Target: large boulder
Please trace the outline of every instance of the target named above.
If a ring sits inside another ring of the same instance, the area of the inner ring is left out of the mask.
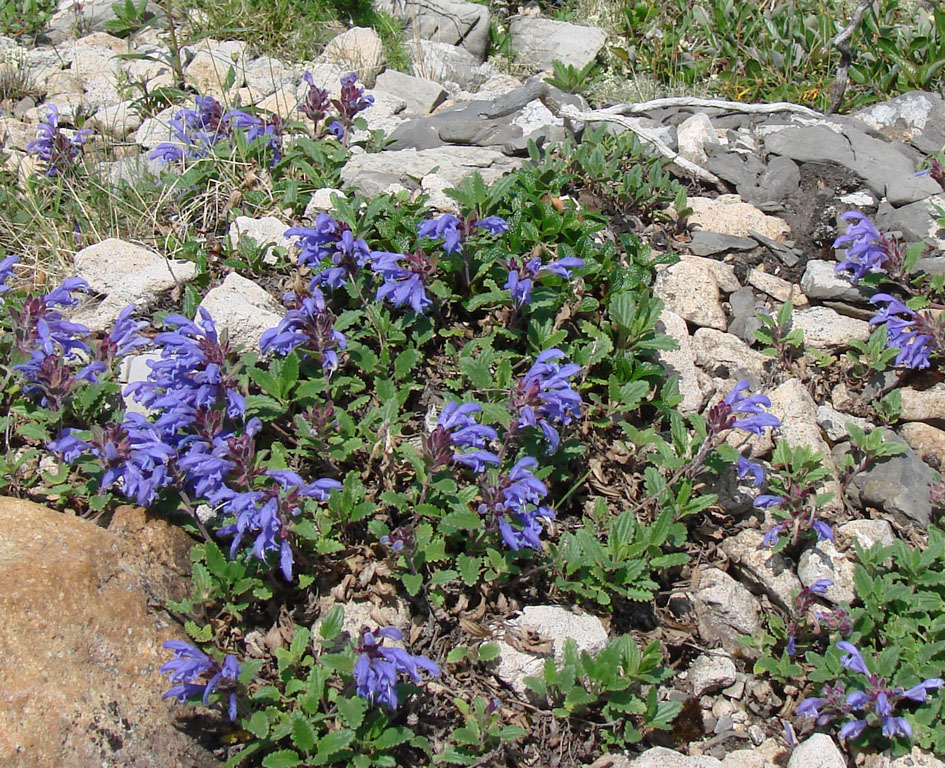
[[[375,0],[375,8],[390,14],[403,23],[409,38],[435,41],[464,48],[480,62],[485,60],[489,43],[490,27],[490,14],[487,6],[460,0]]]
[[[112,530],[105,530],[91,522],[18,499],[0,498],[0,613],[5,618],[0,625],[0,763],[8,768],[149,768],[157,764],[171,768],[209,767],[217,764],[212,756],[176,727],[171,708],[160,697],[169,685],[158,669],[170,657],[162,642],[181,637],[168,620],[148,607],[153,599],[182,598],[191,540],[185,533],[161,520],[150,519],[140,508],[125,507],[117,510]]]
[[[601,28],[584,26],[529,15],[513,18],[510,24],[511,42],[512,48],[520,59],[540,69],[550,69],[554,60],[558,60],[567,65],[572,65],[579,69],[593,61],[606,42],[606,34]]]

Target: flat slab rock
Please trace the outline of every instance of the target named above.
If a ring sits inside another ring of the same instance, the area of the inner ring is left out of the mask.
[[[190,537],[163,521],[150,519],[138,508],[120,507],[112,531],[24,500],[0,498],[0,564],[0,764],[7,768],[152,768],[157,754],[161,765],[170,768],[209,768],[218,762],[176,727],[172,706],[159,698],[169,685],[158,669],[170,656],[161,643],[181,637],[169,622],[148,608],[148,592],[178,600],[184,596]]]

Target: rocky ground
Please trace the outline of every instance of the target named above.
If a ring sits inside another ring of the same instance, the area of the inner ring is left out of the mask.
[[[389,0],[389,9],[416,24],[413,75],[385,69],[382,46],[371,29],[352,29],[336,38],[317,61],[303,65],[259,55],[242,42],[205,40],[183,50],[186,77],[198,92],[291,117],[303,93],[306,68],[319,85],[336,91],[340,74],[356,69],[376,99],[366,116],[369,129],[382,129],[394,139],[383,152],[355,154],[342,171],[342,194],[355,189],[367,197],[401,189],[427,194],[433,209],[456,212],[456,203],[442,192],[476,171],[489,183],[526,161],[528,140],[545,147],[588,124],[626,121],[707,172],[698,179],[677,166],[691,193],[686,228],[642,227],[640,233],[656,251],[677,251],[680,261],[661,270],[653,291],[666,304],[660,323],[680,348],[661,354],[666,368],[680,377],[683,413],[694,413],[740,378],[766,390],[776,379],[770,362],[753,343],[757,312],[793,302],[792,326],[803,329],[807,345],[833,354],[870,335],[868,295],[834,273],[840,214],[855,209],[873,216],[879,228],[931,246],[922,265],[928,272],[945,272],[945,239],[934,220],[945,196],[937,181],[914,173],[925,157],[945,146],[945,102],[939,94],[912,92],[849,116],[823,116],[802,108],[690,102],[621,105],[592,113],[582,99],[546,86],[540,77],[554,58],[583,67],[606,42],[603,31],[524,14],[511,24],[512,46],[535,76],[522,81],[485,64],[489,13],[484,6],[439,0],[422,4]],[[186,535],[134,508],[117,513],[107,530],[18,499],[0,502],[0,604],[0,761],[7,766],[184,766],[217,764],[190,716],[161,702],[163,641],[181,633],[160,610],[161,600],[180,594],[188,566]],[[673,695],[692,703],[692,728],[637,756],[602,756],[593,766],[647,768],[807,768],[942,766],[932,756],[847,758],[830,736],[816,733],[790,753],[778,725],[797,703],[790,685],[779,694],[751,672],[751,653],[738,638],[759,633],[764,613],[789,606],[796,591],[826,577],[835,583],[824,598],[835,605],[853,599],[853,541],[865,546],[924,531],[932,516],[930,486],[945,457],[945,382],[934,372],[904,383],[901,423],[892,437],[906,444],[905,453],[858,477],[854,487],[865,516],[840,524],[837,542],[813,545],[796,564],[764,553],[758,530],[748,527],[719,538],[674,588],[663,609],[636,629],[672,647],[681,659]],[[27,50],[0,38],[0,55],[42,84],[43,98],[25,98],[0,108],[0,132],[9,165],[25,176],[36,169],[26,149],[50,103],[58,106],[64,125],[85,124],[124,149],[103,171],[116,178],[157,171],[147,152],[171,137],[169,124],[179,105],[151,115],[137,113],[126,89],[130,81],[143,81],[149,90],[171,83],[164,32],[154,28],[125,41],[102,31],[110,2],[84,5],[76,38],[74,10],[59,13],[46,43]],[[108,328],[128,301],[146,305],[196,275],[193,263],[168,261],[152,248],[108,238],[74,253],[74,268],[98,296],[75,316],[94,330]],[[868,426],[876,416],[851,384],[795,370],[769,392],[784,438],[837,457],[847,451],[845,422]],[[514,688],[569,636],[591,651],[607,643],[607,622],[560,607],[536,605],[512,622],[551,640],[530,654],[505,644],[495,674]],[[262,331],[279,323],[283,310],[269,288],[233,273],[207,293],[202,303],[235,339],[255,346]],[[282,244],[290,220],[234,218],[228,236]],[[752,501],[735,485],[720,490],[729,516],[748,510]],[[610,466],[596,480],[619,496],[628,493]],[[305,217],[331,208],[330,189],[314,194]],[[128,364],[129,381],[146,374],[143,358]],[[231,66],[236,76],[230,90],[221,86]]]

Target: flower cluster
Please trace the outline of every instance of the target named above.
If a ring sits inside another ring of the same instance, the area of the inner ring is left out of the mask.
[[[823,596],[829,587],[833,586],[833,581],[828,579],[821,579],[806,587],[803,587],[795,598],[793,615],[787,626],[788,637],[786,647],[787,654],[793,657],[796,652],[796,635],[799,629],[799,625],[806,621],[811,608],[814,604],[816,596]]]
[[[336,289],[344,285],[357,274],[371,260],[371,252],[366,242],[362,239],[354,237],[349,227],[326,213],[320,213],[316,219],[315,227],[295,227],[287,230],[284,236],[298,238],[297,245],[300,251],[298,258],[298,266],[320,267],[325,260],[329,260],[332,266],[316,273],[310,283],[310,291],[314,292],[318,286],[325,286],[331,289]]]
[[[560,436],[554,424],[567,425],[575,418],[580,418],[580,396],[572,387],[570,379],[581,371],[580,366],[570,363],[561,365],[557,361],[565,355],[560,349],[552,348],[541,353],[524,377],[520,380],[512,394],[512,408],[518,420],[518,428],[539,426],[548,443],[548,454],[556,451],[560,442]]]
[[[497,216],[491,216],[480,219],[471,216],[461,219],[451,214],[444,214],[440,217],[422,222],[418,226],[418,239],[442,240],[442,250],[448,254],[461,253],[463,242],[477,229],[482,229],[494,235],[500,235],[507,231],[509,226],[505,220]]]
[[[503,287],[509,291],[517,306],[520,307],[530,302],[532,289],[534,281],[553,274],[570,281],[574,270],[584,266],[584,260],[574,257],[567,257],[553,261],[548,264],[543,264],[539,255],[528,259],[512,260],[508,262],[509,273],[507,281]]]
[[[279,117],[262,118],[237,109],[226,110],[214,97],[196,96],[194,109],[181,109],[169,123],[175,141],[160,143],[150,154],[151,159],[167,163],[187,158],[195,159],[205,157],[211,152],[220,140],[231,138],[235,130],[243,131],[248,143],[260,140],[274,151],[273,166],[279,160],[283,126]]]
[[[425,447],[432,471],[445,467],[452,461],[467,466],[477,473],[483,472],[488,464],[499,464],[501,459],[493,453],[484,449],[488,442],[497,439],[497,433],[493,428],[479,424],[472,418],[471,414],[481,413],[482,407],[474,403],[460,404],[456,402],[449,402],[443,409],[434,428],[425,438]],[[457,449],[474,449],[463,451]]]
[[[360,654],[354,668],[354,674],[357,694],[371,703],[380,703],[393,710],[397,708],[399,701],[396,685],[399,674],[407,674],[415,682],[420,682],[421,678],[419,673],[422,668],[436,678],[440,675],[440,669],[435,663],[425,657],[411,654],[400,648],[383,646],[384,638],[399,642],[403,640],[403,632],[393,627],[387,627],[373,631],[363,627],[357,650]]]
[[[237,716],[237,701],[236,690],[241,667],[235,656],[226,655],[222,664],[216,661],[191,644],[180,641],[166,641],[163,647],[174,651],[174,658],[162,665],[160,672],[169,676],[169,681],[176,684],[163,694],[162,699],[175,698],[182,703],[195,696],[201,696],[204,705],[208,705],[211,694],[216,690],[228,696],[228,716],[231,721],[235,721]]]
[[[870,300],[875,305],[886,304],[870,321],[870,324],[886,323],[887,333],[887,346],[899,348],[895,363],[907,368],[920,370],[929,367],[932,354],[945,350],[945,320],[936,318],[928,311],[916,312],[888,293],[876,293]]]
[[[290,539],[290,522],[300,515],[304,497],[323,501],[328,500],[331,490],[341,488],[341,484],[332,479],[320,479],[308,484],[296,473],[288,470],[267,470],[264,474],[276,481],[262,490],[253,490],[232,494],[224,506],[224,512],[235,517],[235,522],[220,529],[219,535],[224,537],[233,536],[230,552],[230,558],[235,556],[246,534],[255,534],[252,554],[265,563],[269,552],[277,552],[281,571],[287,581],[292,581],[294,559]]]
[[[12,289],[6,285],[6,281],[13,275],[13,268],[19,260],[18,256],[13,255],[5,258],[0,262],[0,296]],[[0,307],[3,303],[3,299],[0,297]]]
[[[346,346],[345,336],[331,327],[335,317],[327,308],[323,294],[315,287],[309,296],[303,296],[293,293],[288,293],[283,297],[286,304],[291,307],[278,326],[264,332],[260,339],[260,348],[265,353],[274,352],[284,356],[297,347],[302,347],[305,351],[314,353],[320,360],[324,370],[328,375],[338,367],[339,361],[337,350],[344,350]]]
[[[313,122],[313,129],[316,139],[326,131],[344,144],[350,140],[351,129],[358,115],[374,104],[374,96],[364,93],[364,88],[357,85],[357,74],[352,72],[341,76],[341,90],[339,99],[330,99],[327,91],[315,85],[313,75],[307,71],[302,76],[309,87],[298,109]],[[335,115],[331,114],[330,107],[334,107]]]
[[[37,138],[27,145],[27,151],[36,155],[42,160],[46,167],[45,175],[52,178],[73,171],[86,142],[91,134],[90,129],[82,129],[76,132],[70,137],[65,134],[59,126],[60,116],[56,105],[49,105],[46,120],[39,124]]]
[[[411,254],[404,254],[373,251],[371,269],[381,277],[383,282],[377,291],[375,299],[379,302],[387,298],[395,308],[408,304],[416,313],[421,314],[433,303],[426,293],[425,287],[435,272],[436,264],[427,259],[422,250]]]
[[[838,264],[835,269],[836,272],[850,272],[850,282],[858,282],[870,272],[884,272],[884,265],[889,255],[888,241],[865,215],[857,211],[848,211],[840,217],[845,220],[855,222],[848,227],[846,233],[835,239],[833,248],[846,248],[846,259]]]
[[[841,661],[844,667],[865,677],[865,690],[856,690],[846,694],[842,681],[835,686],[825,685],[822,697],[810,697],[803,700],[797,708],[797,715],[815,717],[819,726],[856,714],[857,718],[846,721],[839,731],[840,739],[857,739],[868,725],[881,726],[883,735],[889,739],[901,736],[908,739],[912,739],[912,730],[908,719],[895,713],[900,705],[906,702],[925,703],[930,691],[942,688],[945,683],[941,678],[930,678],[906,690],[901,687],[890,688],[885,680],[870,671],[859,650],[850,642],[840,641],[836,646],[845,653]]]
[[[712,434],[716,435],[726,430],[737,429],[757,435],[762,435],[766,426],[776,430],[781,425],[778,418],[763,409],[771,407],[770,398],[761,394],[747,396],[743,394],[750,386],[749,380],[745,379],[739,381],[728,395],[721,401],[710,408],[707,417],[707,425]],[[748,415],[739,418],[743,413]]]
[[[542,519],[555,519],[554,510],[541,504],[548,491],[544,483],[532,474],[538,463],[533,457],[524,457],[518,461],[506,475],[501,476],[496,483],[480,485],[482,500],[477,512],[489,519],[491,524],[498,529],[505,544],[515,552],[523,548],[539,549],[541,545],[539,536],[542,530]]]
[[[760,494],[754,501],[754,505],[760,509],[774,509],[789,518],[772,525],[763,537],[763,546],[772,547],[778,543],[781,533],[787,528],[792,528],[792,538],[796,541],[801,532],[811,530],[815,533],[818,541],[834,541],[834,533],[829,524],[817,518],[817,508],[812,502],[814,489],[792,486],[790,498],[771,494]]]

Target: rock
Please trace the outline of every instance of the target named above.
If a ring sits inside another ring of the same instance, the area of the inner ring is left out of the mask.
[[[717,654],[703,654],[697,657],[691,664],[688,671],[689,680],[692,687],[692,695],[697,698],[706,693],[714,693],[735,683],[736,667],[730,656]]]
[[[223,86],[227,81],[231,68],[235,76],[232,88],[241,88],[244,84],[242,72],[238,65],[239,59],[234,59],[227,53],[217,50],[199,50],[184,70],[185,77],[196,89],[202,96],[211,96],[221,102],[227,101]]]
[[[903,439],[922,460],[933,468],[941,471],[945,466],[945,431],[920,422],[909,422],[900,427],[899,433]]]
[[[795,307],[803,305],[808,303],[805,296],[799,291],[798,287],[788,281],[766,272],[759,268],[752,268],[748,273],[748,283],[781,303],[792,301]]]
[[[55,45],[75,36],[77,30],[82,30],[87,33],[103,32],[107,21],[115,19],[116,15],[113,7],[114,3],[110,0],[89,0],[91,1],[74,4],[60,3],[60,8],[50,19],[44,31],[45,40]],[[148,2],[146,10],[154,17],[162,13],[161,9],[152,2]]]
[[[706,643],[719,644],[730,653],[748,653],[751,649],[739,642],[739,637],[756,635],[762,630],[759,615],[760,607],[756,598],[742,585],[726,573],[716,568],[696,569],[692,585],[693,591],[692,600],[700,635]]]
[[[851,115],[881,133],[889,139],[908,142],[925,154],[937,154],[945,144],[945,132],[942,128],[945,120],[945,102],[940,94],[918,91],[911,91],[855,112]]]
[[[835,272],[836,263],[818,260],[809,260],[806,265],[805,270],[800,282],[801,287],[808,298],[816,300],[837,300],[861,303],[868,302],[873,293],[862,287],[853,284],[848,280]]]
[[[142,123],[142,119],[131,101],[123,101],[102,108],[93,115],[88,124],[92,129],[100,133],[105,133],[120,139],[137,130]]]
[[[819,306],[792,311],[791,328],[804,331],[804,342],[806,346],[822,349],[836,349],[848,346],[852,340],[865,341],[869,339],[871,328],[866,321],[848,317],[826,307]]]
[[[843,413],[826,404],[817,407],[817,423],[827,434],[828,439],[834,442],[848,438],[846,424],[851,423],[868,433],[873,429],[872,423],[865,419]]]
[[[136,508],[119,508],[114,530],[104,530],[93,523],[22,500],[1,499],[0,524],[5,534],[0,542],[0,609],[5,617],[0,627],[0,763],[11,768],[104,766],[108,768],[147,768],[159,753],[161,764],[177,768],[217,766],[215,759],[176,726],[171,708],[159,697],[170,686],[158,670],[171,654],[161,647],[164,641],[181,638],[169,620],[149,610],[149,597],[180,599],[185,591],[191,541],[186,534]]]
[[[752,238],[739,237],[700,230],[696,230],[692,233],[691,240],[686,246],[692,254],[703,257],[710,256],[732,250],[746,251],[751,250],[758,245]]]
[[[765,139],[765,149],[772,153],[786,156],[800,163],[835,163],[859,175],[876,195],[886,197],[891,205],[898,206],[919,201],[941,192],[941,187],[928,176],[916,177],[913,162],[887,142],[875,139],[848,125],[837,131],[822,125],[789,127],[767,135]]]
[[[906,241],[923,241],[937,249],[945,249],[945,233],[937,222],[938,214],[935,207],[945,207],[945,195],[939,194],[924,200],[895,208],[887,202],[880,202],[873,222],[881,232],[900,231]]]
[[[145,119],[135,133],[135,142],[145,148],[149,150],[164,142],[178,141],[172,132],[170,121],[176,118],[177,113],[181,111],[181,107],[175,106],[170,106],[152,117]]]
[[[335,208],[331,198],[332,193],[344,198],[344,193],[339,190],[332,188],[321,188],[313,192],[312,196],[307,204],[303,214],[303,218],[309,221],[314,221],[317,217],[319,213],[330,212]]]
[[[455,200],[447,195],[445,191],[454,185],[436,173],[425,175],[421,181],[421,190],[427,197],[426,205],[434,210],[453,214],[460,217],[462,213],[460,204]]]
[[[839,551],[830,540],[819,541],[803,551],[798,564],[798,575],[802,584],[807,587],[822,579],[828,579],[833,582],[823,595],[826,600],[835,604],[852,603],[855,597],[854,582],[854,564],[844,553]]]
[[[244,216],[238,216],[230,226],[228,233],[231,245],[235,249],[239,247],[240,240],[244,238],[250,238],[255,242],[257,247],[261,248],[268,244],[288,248],[293,244],[291,239],[286,238],[284,234],[289,227],[285,223],[274,217],[253,218]],[[275,264],[276,258],[269,253],[265,257],[266,263]]]
[[[74,321],[87,325],[92,331],[110,330],[121,311],[130,303],[135,303],[139,311],[148,309],[159,300],[159,294],[191,280],[196,276],[196,265],[190,262],[170,260],[146,248],[114,238],[110,238],[80,250],[74,257],[75,274],[88,282],[92,293],[103,295],[103,300],[84,303],[73,316]]]
[[[783,240],[789,231],[787,223],[773,216],[769,216],[753,206],[742,201],[738,195],[725,194],[713,199],[701,197],[689,197],[686,204],[694,211],[688,218],[690,225],[697,226],[706,231],[747,238],[750,232],[754,230],[767,237],[778,241]]]
[[[742,287],[736,276],[735,269],[732,264],[711,258],[705,258],[693,255],[685,254],[681,256],[681,262],[688,262],[699,266],[700,268],[708,270],[713,274],[720,290],[725,293],[731,293]]]
[[[651,747],[630,762],[626,768],[721,768],[722,764],[717,758],[702,755],[694,756],[687,756],[663,747]]]
[[[730,294],[729,301],[732,316],[732,320],[729,324],[728,333],[732,334],[749,344],[754,341],[754,332],[760,328],[762,324],[757,317],[757,313],[765,309],[763,302],[759,302],[751,288],[746,286]]]
[[[930,421],[936,423],[942,423],[945,419],[945,383],[940,382],[925,390],[918,390],[911,387],[906,387],[901,390],[902,400],[900,418],[904,421]]]
[[[125,385],[148,380],[151,372],[151,362],[159,360],[163,357],[160,352],[154,351],[129,355],[121,359],[119,374],[119,381],[122,385],[122,396],[126,410],[130,412],[138,413],[147,417],[152,412],[147,407],[137,402],[132,395],[124,395]]]
[[[871,755],[867,757],[865,768],[945,768],[945,764],[934,756],[923,751],[918,747],[913,747],[910,753],[895,759],[887,754]]]
[[[416,77],[388,69],[379,75],[376,80],[374,93],[388,93],[403,100],[407,111],[425,115],[431,112],[442,103],[447,96],[445,89],[438,83],[432,80]]]
[[[485,60],[489,42],[491,16],[487,6],[458,0],[375,0],[375,8],[390,14],[403,23],[410,37],[433,41],[460,47],[474,56],[478,63]]]
[[[243,78],[247,87],[267,96],[283,88],[295,88],[300,81],[301,73],[295,68],[288,66],[278,59],[264,55],[247,62],[243,61]]]
[[[345,187],[356,186],[365,197],[372,197],[382,193],[392,184],[415,185],[414,179],[421,178],[435,169],[455,187],[461,186],[462,180],[476,172],[480,173],[488,186],[505,173],[518,167],[522,162],[492,150],[475,147],[444,147],[425,150],[405,150],[352,156],[340,172]]]
[[[386,57],[381,37],[370,27],[353,27],[331,39],[320,55],[320,59],[339,66],[346,71],[354,71],[367,88],[374,87],[376,76],[382,72],[386,63]]]
[[[896,537],[889,523],[882,519],[876,520],[861,519],[848,522],[838,527],[837,531],[844,536],[857,540],[862,548],[869,549],[877,543],[888,546],[896,542]]]
[[[678,350],[658,350],[656,354],[659,362],[666,369],[667,375],[677,375],[679,380],[679,391],[684,400],[676,407],[681,413],[686,414],[698,412],[704,400],[704,395],[699,384],[691,342],[685,321],[675,313],[664,308],[657,323],[656,330],[672,337],[677,342]]]
[[[265,331],[278,325],[284,317],[284,310],[272,296],[254,282],[234,273],[230,273],[221,284],[208,292],[199,306],[209,312],[219,334],[227,331],[230,341],[243,346],[247,350],[258,350],[260,337]]]
[[[748,202],[756,204],[785,201],[797,193],[800,183],[800,170],[797,164],[788,157],[777,155],[769,158],[765,169],[755,183],[755,188],[747,191],[750,196],[746,198]]]
[[[531,629],[541,636],[550,639],[553,652],[544,656],[520,651],[501,639],[497,644],[501,649],[495,674],[511,686],[519,695],[524,695],[528,690],[523,682],[526,677],[543,675],[544,657],[551,654],[557,663],[561,663],[566,639],[574,639],[579,652],[584,651],[592,655],[601,651],[607,644],[607,633],[599,619],[588,614],[575,613],[561,606],[526,606],[520,616],[508,622],[511,626]]]
[[[452,82],[463,88],[476,89],[485,82],[486,77],[479,65],[479,60],[465,49],[445,43],[421,39],[409,44],[413,61],[412,73],[416,76],[442,83]]]
[[[738,380],[749,377],[754,388],[758,387],[764,378],[764,369],[767,362],[771,359],[756,351],[749,348],[745,342],[731,334],[708,328],[698,328],[692,336],[692,346],[697,365],[713,376],[727,380]]]
[[[76,48],[69,72],[81,83],[83,92],[83,103],[89,111],[95,112],[107,106],[115,104],[122,100],[118,87],[120,66],[111,49],[101,46],[84,46]]]
[[[511,36],[511,47],[519,59],[541,70],[551,69],[553,60],[581,69],[596,58],[606,41],[606,34],[601,28],[584,26],[532,16],[519,16],[511,19],[509,29]]]
[[[846,768],[847,764],[840,751],[830,736],[823,734],[815,733],[806,740],[795,747],[788,762],[788,768]]]
[[[704,113],[699,112],[692,115],[677,126],[677,141],[679,154],[696,163],[705,164],[708,159],[705,149],[706,144],[719,144],[719,139],[708,116]]]
[[[802,585],[786,560],[779,554],[774,554],[762,544],[763,534],[757,530],[747,529],[722,541],[722,549],[735,564],[738,570],[752,586],[764,592],[783,610],[790,611],[793,605],[793,598],[801,589]]]
[[[933,471],[891,430],[884,430],[885,440],[898,442],[905,447],[905,453],[883,459],[864,472],[855,475],[849,487],[849,493],[854,502],[862,507],[869,505],[890,514],[903,526],[917,526],[923,530],[928,527],[932,509],[930,497],[931,487],[935,478]]]
[[[662,300],[667,308],[689,322],[701,327],[707,327],[722,331],[726,331],[728,320],[720,302],[719,286],[713,271],[701,263],[691,260],[684,260],[664,269],[659,269],[653,289],[653,295]]]

